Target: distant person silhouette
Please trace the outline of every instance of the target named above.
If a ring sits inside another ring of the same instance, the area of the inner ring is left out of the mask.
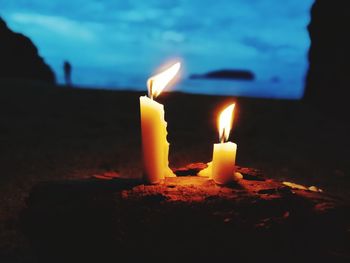
[[[72,68],[71,64],[67,61],[64,61],[64,66],[63,64],[64,72],[65,82],[67,86],[72,86],[71,77]]]

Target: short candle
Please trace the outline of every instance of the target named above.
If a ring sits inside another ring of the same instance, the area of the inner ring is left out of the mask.
[[[143,167],[143,175],[144,179],[147,183],[156,184],[166,177],[174,177],[175,175],[169,167],[168,160],[169,148],[169,144],[167,140],[167,124],[164,117],[164,106],[154,100],[176,75],[180,68],[180,63],[176,63],[166,70],[148,79],[147,83],[148,91],[148,96],[140,96],[140,103],[141,125],[142,145]]]
[[[237,145],[232,142],[227,142],[230,132],[232,126],[233,118],[233,113],[235,105],[236,104],[232,104],[222,111],[219,117],[218,121],[219,135],[220,143],[214,144],[213,151],[212,170],[212,174],[211,178],[218,184],[226,184],[231,182],[234,180],[235,164]]]

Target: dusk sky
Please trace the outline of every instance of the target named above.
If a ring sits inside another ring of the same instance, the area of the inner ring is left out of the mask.
[[[29,36],[38,47],[40,53],[55,71],[58,81],[62,83],[62,63],[67,58],[73,65],[73,82],[78,85],[112,88],[121,87],[133,87],[137,89],[145,89],[146,79],[161,65],[170,60],[178,58],[183,62],[182,78],[186,79],[177,85],[176,89],[195,93],[226,94],[250,96],[297,98],[302,95],[305,75],[307,68],[307,53],[309,46],[309,38],[306,28],[309,21],[309,13],[313,0],[295,0],[291,1],[265,0],[153,0],[142,1],[132,0],[127,1],[71,0],[50,1],[36,0],[0,0],[0,14],[6,21],[11,29]],[[204,81],[186,80],[189,74],[204,72],[223,68],[246,69],[255,72],[256,80],[250,83],[239,81]]]

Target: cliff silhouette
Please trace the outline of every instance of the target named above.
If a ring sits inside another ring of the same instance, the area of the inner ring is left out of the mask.
[[[51,84],[55,84],[55,76],[51,68],[47,65],[42,57],[38,53],[38,49],[30,39],[22,34],[16,33],[9,29],[4,20],[0,16],[0,79],[31,80],[37,80],[46,82]]]
[[[348,36],[347,38],[349,19],[349,13],[348,2],[341,0],[328,1],[326,0],[316,0],[311,9],[311,20],[308,27],[311,43],[309,51],[309,69],[306,80],[306,84],[304,98],[306,101],[318,103],[322,105],[328,104],[327,109],[346,106],[343,103],[347,97],[349,86],[349,79],[348,72],[350,61],[350,51],[349,53],[350,41]]]

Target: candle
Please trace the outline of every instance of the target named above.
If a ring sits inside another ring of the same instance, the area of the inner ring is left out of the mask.
[[[165,114],[163,105],[154,100],[177,74],[180,68],[180,63],[176,63],[166,70],[148,79],[147,83],[148,91],[148,96],[141,96],[140,99],[141,126],[142,144],[143,168],[143,175],[144,179],[147,183],[156,184],[166,177],[174,177],[175,175],[169,167],[168,160],[169,148],[169,144],[167,140],[167,124],[164,117]]]
[[[219,124],[218,122],[220,143],[214,145],[213,151],[212,170],[212,178],[216,183],[221,184],[226,184],[232,182],[234,178],[235,164],[237,145],[232,142],[224,142],[228,140],[233,120],[233,112],[235,104],[232,104],[222,111],[219,117]]]
[[[205,176],[213,179],[215,183],[222,185],[230,183],[234,180],[235,164],[236,153],[237,149],[237,145],[232,142],[227,142],[230,132],[232,126],[233,118],[233,112],[235,104],[231,104],[231,105],[224,109],[219,116],[218,121],[219,137],[220,143],[214,144],[213,151],[213,158],[211,163],[209,163],[207,168],[201,171],[198,175],[201,176]]]

